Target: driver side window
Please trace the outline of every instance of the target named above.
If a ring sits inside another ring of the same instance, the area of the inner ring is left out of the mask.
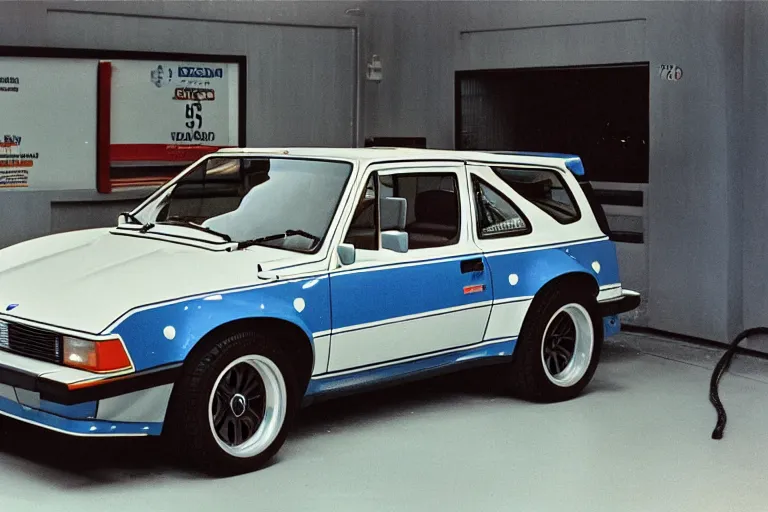
[[[355,209],[344,243],[354,245],[356,249],[378,250],[382,247],[381,234],[388,232],[406,233],[408,242],[407,251],[455,245],[459,242],[460,230],[458,180],[456,173],[414,172],[403,172],[394,175],[379,176],[375,173],[371,175]]]

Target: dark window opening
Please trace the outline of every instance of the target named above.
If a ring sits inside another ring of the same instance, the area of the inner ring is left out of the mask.
[[[391,176],[391,196],[406,199],[406,221],[405,230],[409,236],[409,249],[418,249],[453,245],[458,243],[460,231],[460,213],[457,176],[453,174],[444,174],[431,173],[427,174],[405,174]],[[382,200],[385,196],[384,187],[387,183],[382,178]]]
[[[586,181],[581,181],[580,184],[600,228],[603,233],[610,237],[611,233],[607,218],[604,211],[590,182]]]
[[[568,224],[579,220],[580,212],[570,190],[556,171],[541,169],[528,169],[493,167],[493,171],[508,185],[527,200],[539,208],[561,224]]]
[[[427,145],[426,138],[422,137],[370,137],[365,139],[364,147],[394,147],[417,148],[426,149]]]
[[[409,243],[409,250],[446,246],[458,243],[460,232],[460,213],[458,189],[458,180],[455,174],[420,173],[406,173],[393,175],[380,176],[372,175],[367,184],[359,200],[344,241],[359,249],[378,250],[380,246],[380,231],[400,231],[408,233]]]
[[[579,155],[583,160],[587,176],[592,181],[638,183],[648,183],[649,147],[649,67],[647,63],[584,67],[510,69],[505,70],[461,71],[456,74],[456,148],[465,150],[524,151],[569,153]]]

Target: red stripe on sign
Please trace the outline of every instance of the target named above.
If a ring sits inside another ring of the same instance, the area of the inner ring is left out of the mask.
[[[481,292],[485,290],[485,285],[480,284],[482,285],[472,285],[464,286],[463,290],[464,294],[468,294]]]
[[[162,144],[112,144],[110,150],[112,162],[153,162],[157,161],[166,162],[191,162],[227,146],[174,145]]]
[[[98,63],[97,74],[97,129],[96,152],[97,165],[96,188],[99,193],[110,193],[112,189],[110,179],[110,144],[111,134],[110,130],[111,122],[111,89],[112,67],[111,62],[102,61]]]

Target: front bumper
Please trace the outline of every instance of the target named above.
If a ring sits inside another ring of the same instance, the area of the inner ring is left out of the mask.
[[[91,436],[121,436],[156,435],[160,433],[173,385],[181,370],[181,365],[173,365],[146,371],[116,376],[101,376],[88,372],[39,361],[0,350],[0,415],[12,417],[24,422],[72,435]]]
[[[69,418],[27,406],[10,398],[0,397],[0,415],[6,416],[27,423],[65,434],[77,436],[98,437],[114,437],[160,435],[162,429],[163,422],[121,422],[92,419],[77,419]]]

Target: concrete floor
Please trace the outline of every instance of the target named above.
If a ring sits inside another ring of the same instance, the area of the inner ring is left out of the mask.
[[[711,370],[722,352],[634,334],[621,334],[607,346],[597,376],[581,398],[557,405],[534,405],[494,394],[482,379],[484,371],[464,373],[364,395],[319,404],[305,410],[275,463],[258,473],[212,481],[171,467],[154,440],[76,440],[6,421],[0,439],[0,510],[77,511],[196,510],[323,511],[561,511],[767,511],[768,487],[763,483],[768,469],[768,361],[737,356],[731,371],[723,379],[720,393],[730,417],[723,441],[709,439],[716,417],[707,397]]]

